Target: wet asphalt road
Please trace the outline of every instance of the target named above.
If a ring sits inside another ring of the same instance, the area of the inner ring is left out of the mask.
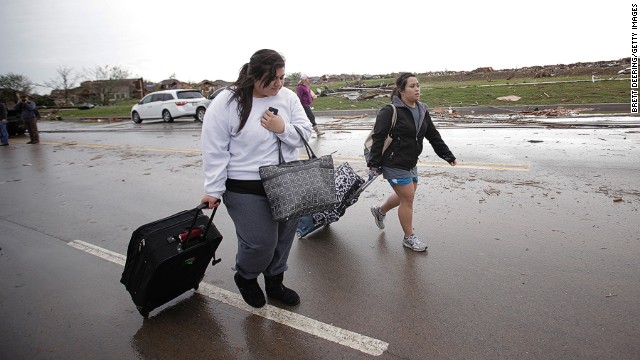
[[[231,276],[236,243],[233,226],[223,206],[214,221],[225,237],[217,254],[223,261],[208,270],[199,292],[189,292],[142,319],[119,280],[130,234],[140,225],[196,205],[202,194],[202,180],[198,124],[185,119],[172,124],[116,122],[112,123],[41,122],[41,145],[26,145],[27,138],[13,138],[9,147],[0,148],[0,248],[0,358],[7,359],[408,359],[640,359],[640,233],[640,127],[580,128],[440,126],[441,133],[461,164],[451,168],[427,149],[420,161],[421,184],[416,198],[414,222],[415,232],[430,246],[426,253],[414,253],[400,246],[401,231],[395,212],[389,214],[385,231],[375,228],[368,207],[380,202],[391,190],[380,178],[373,183],[340,221],[294,242],[284,283],[300,292],[302,303],[291,309],[294,315],[278,312],[279,304],[262,313],[251,313],[237,301],[237,290]],[[364,176],[361,148],[369,119],[341,120],[339,127],[333,118],[318,118],[320,123],[336,125],[323,137],[310,142],[318,154],[334,153],[335,163],[348,162]]]

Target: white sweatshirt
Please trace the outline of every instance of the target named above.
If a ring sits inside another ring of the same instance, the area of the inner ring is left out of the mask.
[[[299,148],[305,146],[293,126],[294,124],[300,129],[307,141],[311,135],[311,124],[295,92],[283,87],[276,96],[261,98],[254,97],[251,112],[243,129],[238,133],[240,122],[237,109],[237,102],[228,103],[232,93],[226,89],[216,96],[206,111],[203,121],[201,137],[202,145],[203,167],[205,176],[204,189],[206,195],[220,198],[226,189],[225,184],[227,178],[239,180],[260,180],[258,170],[260,166],[278,164],[279,161],[277,139],[282,140],[283,159],[287,162],[299,159]],[[269,106],[278,109],[278,114],[285,120],[285,131],[281,134],[276,134],[262,127],[260,120]]]

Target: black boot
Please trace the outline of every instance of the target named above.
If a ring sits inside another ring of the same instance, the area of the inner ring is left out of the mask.
[[[263,292],[258,283],[257,279],[246,279],[241,276],[236,272],[234,278],[236,284],[245,302],[251,306],[257,308],[263,307],[266,303],[265,297]]]
[[[267,296],[279,300],[286,305],[293,306],[299,304],[300,300],[299,296],[295,291],[288,288],[283,285],[283,273],[275,276],[265,276],[265,284]]]

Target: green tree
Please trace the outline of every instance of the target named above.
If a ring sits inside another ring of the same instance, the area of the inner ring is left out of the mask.
[[[0,89],[5,89],[10,91],[14,93],[15,98],[11,100],[17,100],[18,95],[30,95],[33,90],[33,82],[23,75],[11,73],[0,75]]]
[[[32,94],[29,98],[36,103],[38,107],[38,108],[47,107],[56,107],[56,104],[54,100],[50,95],[46,95]]]

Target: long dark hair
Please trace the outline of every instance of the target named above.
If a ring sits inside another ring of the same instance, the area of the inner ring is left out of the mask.
[[[255,52],[251,57],[249,62],[244,64],[240,69],[238,79],[230,87],[233,91],[233,95],[230,97],[229,102],[238,101],[237,109],[240,120],[239,132],[244,126],[248,118],[252,108],[253,90],[254,84],[256,80],[262,80],[261,86],[266,86],[276,78],[276,70],[285,66],[285,60],[283,56],[276,51],[268,49],[263,49]]]
[[[400,97],[400,92],[406,88],[408,78],[413,77],[417,77],[415,74],[406,72],[400,74],[395,83],[396,87],[393,89],[391,97],[398,96],[399,99]]]

